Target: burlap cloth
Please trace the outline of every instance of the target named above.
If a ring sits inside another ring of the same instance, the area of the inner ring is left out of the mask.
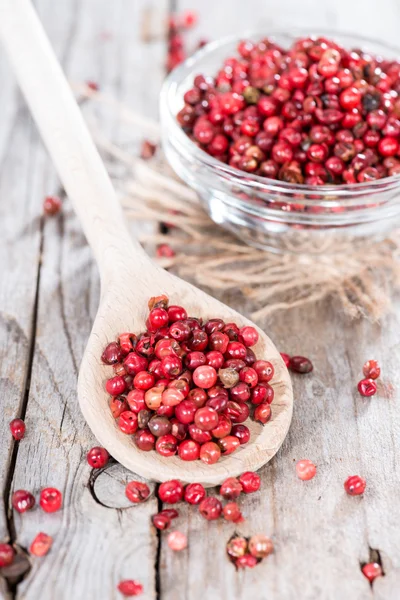
[[[330,296],[336,296],[344,312],[353,318],[364,316],[376,321],[389,310],[394,289],[400,286],[400,231],[393,232],[386,240],[340,255],[331,254],[310,256],[291,254],[274,254],[247,246],[232,235],[214,224],[199,204],[196,194],[176,177],[167,164],[160,149],[152,160],[139,159],[138,148],[142,139],[149,139],[156,143],[159,138],[159,124],[136,113],[105,94],[93,91],[84,86],[74,86],[81,99],[85,99],[87,119],[93,135],[113,178],[127,218],[153,225],[144,227],[139,239],[160,264],[185,279],[220,297],[228,292],[240,293],[249,300],[252,311],[251,317],[256,321],[279,310],[284,310],[314,302]],[[101,127],[102,120],[98,114],[105,110],[110,111],[124,129],[124,137],[129,140],[135,139],[137,144],[117,143]],[[169,244],[176,253],[172,258],[156,257],[156,247],[164,243]],[[169,225],[167,233],[161,232],[165,223]]]

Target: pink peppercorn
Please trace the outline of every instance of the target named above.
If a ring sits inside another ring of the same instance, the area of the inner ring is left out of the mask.
[[[352,496],[358,495],[362,495],[366,488],[366,481],[358,475],[348,477],[344,483],[344,486],[346,493]]]
[[[93,468],[103,468],[107,464],[109,459],[109,455],[106,449],[101,447],[96,446],[89,451],[87,455],[87,461],[89,465]]]
[[[120,593],[125,597],[133,597],[141,595],[143,592],[143,586],[138,581],[134,580],[123,580],[117,586]]]
[[[380,367],[377,361],[375,360],[368,360],[363,366],[363,373],[365,377],[365,378],[374,380],[378,378],[379,378],[381,372]]]
[[[137,481],[131,481],[126,485],[125,494],[128,499],[133,503],[140,503],[144,502],[148,498],[150,494],[150,490],[147,484]]]
[[[200,503],[199,508],[200,513],[206,520],[215,520],[219,518],[222,512],[222,504],[217,498],[213,497],[207,497]]]
[[[161,484],[158,490],[158,495],[161,501],[167,503],[173,504],[178,502],[182,500],[184,492],[184,488],[181,482],[177,480],[171,480]]]
[[[373,562],[364,565],[361,570],[364,575],[368,580],[371,584],[377,577],[383,576],[383,572],[382,568],[380,564],[375,562]]]
[[[25,429],[26,429],[24,421],[22,419],[16,418],[11,421],[9,427],[10,425],[10,430],[12,435],[14,439],[18,441],[22,439],[24,437],[25,433]]]
[[[363,379],[358,383],[357,387],[359,392],[362,396],[369,397],[375,395],[377,391],[377,387],[376,382],[372,379]]]
[[[187,546],[187,539],[186,535],[178,531],[173,531],[168,535],[167,542],[169,547],[174,551],[180,551],[186,548]]]
[[[2,568],[8,566],[13,562],[15,554],[13,547],[11,545],[3,543],[0,543],[0,568]]]
[[[16,512],[23,513],[28,510],[32,509],[35,504],[35,499],[33,495],[29,492],[25,490],[16,490],[12,495],[11,500],[13,508],[18,511]]]
[[[195,505],[200,503],[206,496],[206,492],[203,486],[199,483],[193,483],[186,486],[184,493],[184,500],[190,504]]]
[[[306,481],[312,479],[316,474],[316,467],[309,459],[305,459],[297,462],[296,467],[296,471],[297,475],[301,480]]]
[[[242,487],[243,492],[247,494],[255,492],[259,490],[261,485],[261,480],[258,474],[253,472],[248,471],[240,475],[238,479]]]
[[[52,513],[57,511],[61,508],[62,504],[62,493],[58,489],[54,488],[45,488],[41,490],[39,503],[41,507],[44,511],[48,513]]]

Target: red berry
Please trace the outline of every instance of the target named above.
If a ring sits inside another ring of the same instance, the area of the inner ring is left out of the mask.
[[[201,484],[197,483],[193,483],[186,486],[184,493],[184,500],[190,504],[196,505],[200,503],[206,496],[206,492],[204,488]]]
[[[98,446],[91,449],[87,454],[87,461],[89,465],[93,468],[103,468],[107,464],[109,459],[109,455],[106,449]]]
[[[215,520],[219,518],[222,512],[222,504],[217,498],[213,497],[207,497],[200,503],[199,508],[200,513],[206,520]]]
[[[259,337],[257,330],[254,327],[250,326],[246,326],[242,328],[241,327],[240,334],[246,347],[250,347],[255,345],[258,341]]]
[[[120,362],[123,356],[120,344],[113,342],[108,344],[102,354],[101,359],[106,365],[112,365]]]
[[[244,519],[240,510],[239,506],[234,502],[230,502],[225,505],[223,509],[223,515],[225,519],[225,520],[234,522],[235,523],[239,523],[243,521]]]
[[[172,456],[176,454],[178,447],[178,441],[176,437],[172,434],[168,434],[159,437],[156,442],[156,451],[164,457]]]
[[[313,365],[311,361],[307,358],[300,356],[292,356],[290,359],[289,368],[293,371],[303,374],[311,372],[313,369]]]
[[[187,399],[188,400],[184,400],[177,405],[175,409],[175,414],[176,418],[180,423],[187,424],[193,423],[198,408],[195,403],[191,400]]]
[[[52,513],[57,511],[61,509],[62,503],[62,493],[58,489],[54,488],[45,488],[41,490],[39,503],[41,507],[45,512]]]
[[[316,474],[316,467],[308,458],[303,460],[299,460],[296,465],[296,471],[297,475],[301,480],[306,481],[312,479]]]
[[[136,445],[140,450],[145,451],[150,451],[154,449],[155,445],[155,437],[150,431],[146,430],[138,430],[134,436],[134,441]]]
[[[13,548],[11,545],[4,543],[0,543],[0,568],[2,568],[8,566],[13,563],[15,553]]]
[[[183,484],[177,480],[171,480],[160,484],[158,491],[158,495],[161,501],[167,503],[173,504],[178,502],[182,500],[184,492]]]
[[[169,320],[168,312],[164,308],[158,307],[152,309],[149,314],[148,319],[148,323],[147,321],[149,331],[154,332],[158,330],[158,329],[167,325]]]
[[[210,431],[216,427],[219,421],[218,413],[213,409],[206,406],[197,410],[195,414],[194,421],[197,427],[204,431]]]
[[[122,432],[126,434],[131,435],[135,433],[138,427],[138,418],[137,414],[131,411],[125,411],[120,415],[118,423],[119,427]]]
[[[366,481],[362,478],[356,475],[348,477],[344,483],[344,487],[347,494],[354,496],[355,495],[360,495],[364,493],[366,486]]]
[[[230,397],[232,401],[241,402],[245,402],[249,399],[251,394],[249,386],[253,387],[256,383],[258,379],[258,376],[255,370],[250,367],[244,367],[239,374],[239,378],[241,377],[246,381],[241,381],[230,389]]]
[[[217,426],[213,429],[211,431],[212,436],[218,439],[221,439],[227,436],[231,433],[232,423],[229,417],[224,414],[218,414],[218,422]]]
[[[258,562],[256,558],[250,554],[244,554],[244,555],[237,558],[235,562],[237,568],[254,568],[257,564]]]
[[[181,459],[185,461],[189,461],[198,460],[200,456],[200,444],[193,440],[184,440],[179,444],[178,449],[178,454]]]
[[[215,442],[209,441],[210,442],[203,443],[200,448],[200,458],[204,463],[209,464],[215,464],[219,459],[221,455],[221,451],[219,447]]]
[[[174,531],[169,534],[167,540],[168,546],[174,551],[180,551],[186,548],[187,546],[187,539],[186,535],[178,531]]]
[[[364,364],[363,369],[363,373],[366,378],[375,380],[375,379],[379,378],[381,372],[380,367],[377,361],[375,360],[369,360]]]
[[[382,568],[380,564],[375,562],[373,562],[364,565],[361,570],[364,575],[369,581],[371,583],[373,582],[376,577],[383,576],[383,572]]]
[[[150,492],[148,485],[142,482],[138,481],[131,481],[126,485],[125,492],[126,497],[133,503],[141,503],[148,499]]]
[[[211,388],[216,384],[217,378],[217,374],[216,370],[212,367],[208,365],[204,365],[196,368],[193,373],[193,383],[200,388],[207,389]]]
[[[160,415],[156,415],[151,417],[147,424],[150,431],[155,437],[159,437],[164,436],[170,433],[172,428],[172,425],[169,419],[165,416]]]
[[[231,477],[226,479],[223,483],[220,488],[220,495],[227,499],[236,499],[240,495],[243,490],[242,485],[238,479],[233,477]]]
[[[161,513],[152,516],[152,522],[155,527],[160,530],[164,530],[168,528],[171,524],[171,519],[166,515]]]
[[[377,386],[376,382],[372,379],[364,379],[359,382],[357,387],[359,392],[362,396],[369,397],[375,395],[377,391]]]
[[[60,198],[56,196],[46,196],[43,202],[43,208],[44,214],[49,216],[53,216],[59,213],[61,209],[62,205],[62,202]]]
[[[219,440],[218,444],[221,450],[222,455],[228,455],[232,453],[239,448],[240,444],[238,438],[232,435],[227,435],[227,436]]]
[[[123,394],[126,389],[126,384],[125,379],[121,376],[115,376],[107,381],[106,384],[106,390],[110,395],[115,396],[119,396],[119,395]]]
[[[183,307],[175,305],[170,305],[167,310],[169,320],[170,324],[176,321],[181,321],[187,319],[187,313],[186,311]]]
[[[23,420],[18,418],[11,420],[9,427],[10,425],[10,430],[12,435],[14,439],[19,441],[20,440],[24,437],[25,433],[25,424]]]
[[[258,534],[251,537],[248,544],[248,548],[251,555],[259,559],[264,558],[273,552],[273,543],[267,536]]]
[[[272,415],[271,408],[269,404],[264,402],[264,403],[257,405],[254,411],[254,420],[257,421],[261,422],[262,424],[266,424],[271,418]]]
[[[143,586],[138,581],[134,580],[122,580],[118,585],[118,589],[121,594],[126,597],[132,597],[141,595],[143,592]]]
[[[248,548],[248,544],[247,540],[243,537],[237,536],[233,536],[226,545],[227,554],[230,559],[235,559],[245,554]]]
[[[33,508],[35,504],[35,499],[31,493],[25,490],[18,490],[13,493],[11,501],[14,509],[19,513],[23,513]]]
[[[385,157],[397,155],[396,154],[399,148],[399,143],[396,139],[392,137],[386,136],[381,139],[378,144],[378,150],[381,155]]]
[[[360,91],[356,87],[351,87],[342,91],[340,95],[339,100],[341,105],[344,109],[349,110],[356,108],[360,105],[361,100],[362,96]]]
[[[191,438],[195,441],[200,443],[201,444],[211,441],[212,437],[211,432],[205,431],[204,431],[199,428],[193,423],[188,426],[188,432]]]
[[[134,376],[138,373],[147,369],[148,363],[147,359],[145,357],[141,356],[135,352],[130,352],[124,360],[123,364],[125,369],[128,374]]]
[[[231,432],[233,436],[237,437],[241,445],[247,444],[250,439],[250,432],[249,428],[245,425],[241,424],[237,424],[232,427],[232,428]]]
[[[244,493],[246,494],[255,492],[259,490],[261,485],[261,480],[257,473],[252,472],[248,471],[239,476],[239,481],[242,487]]]
[[[155,380],[154,375],[146,371],[141,371],[135,375],[133,382],[134,387],[138,390],[145,391],[149,389],[154,386]],[[176,357],[178,361],[180,360]]]
[[[182,371],[182,361],[178,356],[170,355],[164,357],[161,361],[161,369],[163,377],[169,379],[173,379],[179,375]]]
[[[253,367],[257,374],[260,382],[269,382],[273,378],[274,372],[274,368],[272,364],[268,361],[258,360],[254,363]]]
[[[30,554],[41,557],[48,553],[53,543],[53,538],[50,536],[40,531],[36,536],[32,542],[30,548]]]

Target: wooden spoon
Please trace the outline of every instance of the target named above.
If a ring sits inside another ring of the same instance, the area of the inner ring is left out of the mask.
[[[269,338],[259,328],[260,340],[254,349],[258,357],[270,360],[276,369],[272,383],[275,393],[272,409],[272,419],[266,426],[250,421],[251,441],[214,465],[207,465],[200,461],[184,462],[177,457],[163,458],[155,452],[144,452],[137,449],[131,438],[120,431],[110,412],[108,396],[104,389],[104,381],[111,375],[110,368],[103,365],[100,359],[103,348],[122,331],[138,332],[144,329],[149,297],[166,293],[172,304],[183,304],[190,315],[204,318],[217,317],[243,325],[252,323],[233,310],[196,288],[165,271],[150,260],[137,241],[131,238],[126,228],[123,215],[111,182],[84,122],[83,118],[36,14],[29,0],[0,0],[0,35],[11,60],[18,80],[69,197],[81,222],[98,264],[101,280],[100,305],[81,365],[78,383],[78,397],[83,415],[99,442],[122,464],[141,476],[158,481],[178,478],[186,482],[201,482],[206,485],[216,485],[229,476],[235,476],[247,470],[257,470],[275,454],[286,436],[292,416],[292,389],[289,375],[277,350]]]

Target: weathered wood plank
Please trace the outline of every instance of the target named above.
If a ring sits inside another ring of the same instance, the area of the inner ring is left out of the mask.
[[[163,598],[177,600],[189,597],[194,600],[217,598],[235,600],[252,597],[262,600],[303,600],[349,598],[360,600],[375,597],[381,600],[390,600],[398,596],[400,551],[399,514],[399,439],[398,398],[395,391],[399,384],[397,364],[400,356],[397,331],[399,307],[378,326],[367,321],[349,322],[333,302],[328,301],[309,308],[299,309],[275,316],[262,325],[282,351],[309,355],[316,365],[312,376],[294,376],[295,404],[293,423],[286,441],[278,454],[261,472],[263,487],[256,495],[240,500],[247,521],[236,529],[243,534],[262,532],[272,536],[277,552],[252,571],[237,574],[225,555],[225,543],[232,533],[232,526],[221,523],[207,523],[198,516],[195,509],[182,508],[183,519],[175,525],[189,535],[189,549],[185,555],[173,556],[162,539],[160,583]],[[367,11],[356,14],[356,7],[344,2],[327,3],[255,2],[233,10],[229,2],[203,2],[196,5],[188,0],[179,0],[178,10],[198,8],[199,25],[190,36],[194,43],[200,37],[214,38],[243,30],[254,25],[256,9],[258,28],[295,26],[343,28],[395,42],[395,28],[392,24],[398,16],[398,4],[389,1],[380,3],[380,23],[376,22]],[[361,378],[363,362],[370,358],[377,358],[385,368],[379,395],[371,399],[362,399],[357,392],[356,383]],[[379,550],[386,576],[375,582],[372,590],[360,570],[360,563],[369,560],[370,548]],[[368,488],[363,498],[348,498],[343,489],[343,482],[350,473],[366,477]],[[298,481],[294,471],[295,461],[310,457],[318,466],[317,478],[309,482]],[[233,308],[246,313],[246,307],[232,300]]]
[[[5,56],[0,52],[0,68],[2,111],[2,124],[0,128],[0,257],[1,274],[0,297],[0,392],[2,411],[0,422],[0,479],[2,490],[0,498],[0,541],[9,540],[8,506],[4,499],[9,483],[7,476],[12,459],[14,445],[9,428],[9,421],[23,412],[26,380],[28,374],[33,330],[33,321],[41,239],[41,230],[40,218],[42,198],[42,185],[34,178],[39,158],[35,141],[32,134],[32,127]],[[6,597],[6,587],[4,579],[0,576],[0,597]]]
[[[79,225],[66,200],[61,216],[46,220],[38,301],[38,313],[34,357],[26,418],[27,434],[18,450],[12,487],[31,489],[36,495],[43,486],[55,486],[64,492],[64,508],[59,514],[47,515],[38,509],[15,519],[17,541],[27,548],[39,530],[54,536],[54,547],[45,559],[32,559],[32,570],[17,589],[17,597],[32,599],[117,597],[116,584],[123,578],[138,578],[144,583],[146,599],[156,596],[156,575],[155,571],[157,538],[150,524],[150,515],[158,509],[154,499],[139,507],[126,507],[123,482],[134,477],[112,465],[95,482],[95,497],[91,494],[89,482],[90,470],[85,459],[86,452],[95,442],[80,413],[76,397],[76,380],[80,362],[97,307],[99,292],[98,275]],[[129,3],[118,0],[111,5],[105,1],[64,2],[57,4],[44,0],[38,2],[39,13],[71,80],[95,80],[106,90],[144,114],[155,116],[158,91],[163,74],[164,43],[161,38],[143,45],[140,35],[143,13],[152,3],[145,0]],[[54,172],[35,131],[33,137],[40,164],[31,165],[35,170],[34,180],[42,195],[58,188]],[[118,131],[115,120],[109,116],[104,125],[114,139],[131,143],[124,130]],[[115,502],[104,507],[104,493],[116,471]],[[164,20],[166,5],[165,1],[158,3],[154,18]],[[147,86],[142,85],[148,70]],[[22,108],[26,120],[27,109]],[[34,215],[39,213],[36,205]]]

